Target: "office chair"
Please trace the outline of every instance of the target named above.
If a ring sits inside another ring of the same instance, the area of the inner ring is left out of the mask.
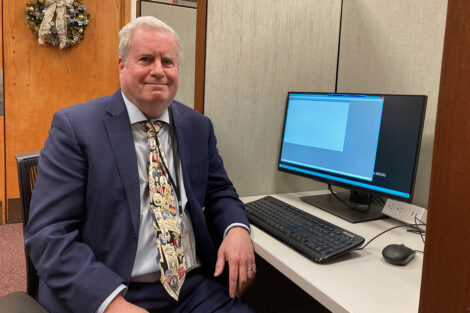
[[[32,192],[33,191],[38,169],[38,162],[39,152],[33,152],[31,153],[21,154],[16,156],[18,171],[18,178],[21,202],[22,206],[23,226],[23,230],[24,230],[29,219],[29,211]],[[37,294],[39,278],[36,271],[26,251],[25,251],[27,275],[27,292],[31,297],[35,298]]]
[[[38,285],[38,278],[37,273],[29,257],[25,251],[27,274],[27,294],[24,292],[14,292],[1,297],[0,298],[0,313],[48,313],[46,309],[43,307],[34,299],[37,293]],[[16,156],[18,168],[18,175],[23,216],[23,228],[25,227],[29,217],[29,206],[34,185],[37,173],[37,166],[39,153],[37,151],[33,153],[22,154]]]
[[[46,309],[41,306],[38,302],[29,295],[24,292],[14,292],[1,297],[0,298],[0,313],[48,313]]]

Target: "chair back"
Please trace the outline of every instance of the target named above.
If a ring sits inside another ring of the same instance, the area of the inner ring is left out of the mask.
[[[39,152],[34,152],[30,153],[22,154],[16,156],[18,171],[18,177],[20,194],[22,207],[23,223],[23,229],[25,228],[29,219],[29,212],[31,199],[38,170],[38,162]],[[37,296],[38,284],[39,281],[37,273],[26,251],[25,251],[27,275],[27,293],[34,298]]]

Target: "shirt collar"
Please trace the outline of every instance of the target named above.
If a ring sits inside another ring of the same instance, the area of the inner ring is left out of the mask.
[[[131,125],[142,121],[147,121],[147,119],[145,115],[139,110],[137,106],[130,101],[124,94],[121,90],[121,92],[129,117]],[[168,124],[169,124],[169,112],[167,107],[164,111],[156,120],[162,121]]]

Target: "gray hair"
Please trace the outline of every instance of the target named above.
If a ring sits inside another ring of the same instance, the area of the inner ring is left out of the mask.
[[[168,25],[162,21],[154,17],[150,16],[143,16],[136,19],[132,21],[127,24],[120,30],[119,35],[120,40],[119,44],[118,53],[120,58],[121,58],[125,64],[131,49],[131,38],[134,30],[141,28],[145,28],[155,30],[162,32],[166,32],[172,35],[176,42],[178,46],[178,66],[180,66],[182,59],[183,55],[182,50],[182,44],[181,40],[175,30],[174,30]]]

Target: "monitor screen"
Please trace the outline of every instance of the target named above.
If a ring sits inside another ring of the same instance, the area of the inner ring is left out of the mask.
[[[347,188],[354,192],[347,198],[340,194],[340,199],[331,195],[325,196],[321,203],[312,203],[317,206],[327,206],[332,214],[342,215],[344,211],[360,220],[367,220],[381,217],[381,203],[374,203],[372,195],[383,196],[409,202],[412,198],[427,97],[414,95],[351,94],[288,92],[285,117],[278,169],[315,179],[331,185]],[[341,200],[347,201],[341,205]]]

